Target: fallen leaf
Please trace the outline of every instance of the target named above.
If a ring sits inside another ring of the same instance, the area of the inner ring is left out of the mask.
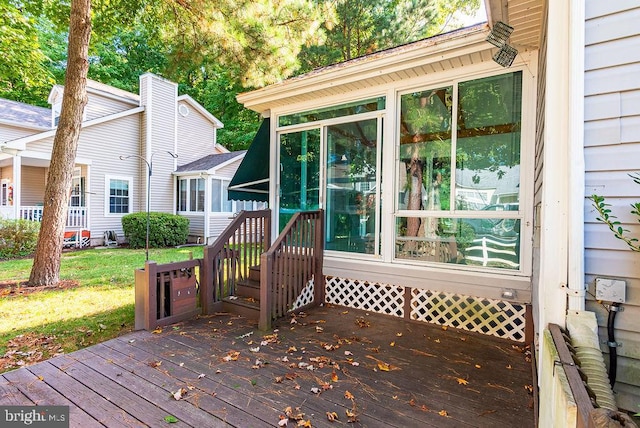
[[[260,347],[256,347],[248,349],[251,351],[249,352],[256,353],[260,351]]]
[[[311,390],[312,393],[314,394],[318,394],[322,391],[320,389],[316,387],[312,387]]]
[[[198,379],[204,378],[205,376],[204,372],[203,374],[198,375]]]
[[[468,381],[464,379],[460,378],[456,378],[457,381],[459,385],[467,385],[468,383]]]
[[[301,420],[297,422],[297,426],[299,427],[308,428],[312,428],[312,425],[310,420],[304,421],[305,420]]]
[[[164,417],[164,421],[168,423],[177,423],[178,421],[178,420],[175,416],[171,415],[168,415]]]
[[[394,347],[395,345],[395,341],[392,341],[390,344],[391,347]]]
[[[297,348],[295,346],[291,346],[287,351],[287,353],[290,353],[297,352]]]
[[[449,326],[443,325],[441,326],[442,330],[446,331],[448,328],[448,327]]]
[[[401,332],[399,332],[397,333],[396,334],[397,337],[402,337],[403,335],[403,333]]]
[[[160,367],[160,365],[163,363],[160,361],[153,361],[148,364],[151,367],[155,368]]]
[[[438,412],[439,415],[445,417],[449,416],[448,415],[448,412],[446,410],[442,410]]]
[[[99,324],[98,327],[99,325],[99,329],[104,330],[108,329],[107,328],[107,326],[103,324]]]
[[[337,374],[334,370],[332,373],[331,380],[333,382],[337,382],[339,379]]]
[[[378,368],[382,371],[390,371],[390,367],[388,363],[378,362],[377,364]]]
[[[182,362],[178,365],[181,367],[185,366],[184,365],[184,363]]]
[[[223,356],[223,361],[228,362],[233,361],[237,361],[240,354],[240,352],[236,351],[229,351],[227,355],[224,358]]]
[[[356,361],[350,363],[352,364],[350,365],[355,366],[359,366],[359,362],[354,362]]]
[[[285,416],[288,418],[296,421],[301,420],[304,418],[304,413],[301,412],[299,406],[294,409],[290,406],[289,406],[284,409]]]
[[[440,343],[440,340],[438,339],[435,340],[436,343]]]
[[[321,333],[325,330],[322,327],[318,326],[316,326],[316,331],[317,333]]]
[[[408,404],[413,407],[417,406],[416,405],[415,400],[413,397],[409,402]]]
[[[44,381],[44,377],[42,376],[37,376],[38,380],[43,381]]]
[[[512,367],[510,364],[505,367],[508,369],[512,369]]]
[[[481,367],[481,365],[477,364],[476,363],[475,368],[480,369]]]
[[[288,418],[281,416],[281,418],[278,423],[279,426],[282,427],[286,427],[288,424]]]
[[[326,412],[327,419],[332,422],[336,420],[338,420],[338,414],[335,412]]]
[[[161,331],[163,331],[161,327],[157,327],[156,329],[151,332],[154,334],[159,334],[163,332]]]
[[[251,381],[250,381],[252,386],[256,386],[257,385],[257,381],[255,379],[251,379]]]
[[[347,350],[348,351],[344,351],[344,355],[347,356],[352,356],[353,354],[352,352]]]
[[[344,394],[344,398],[347,399],[353,400],[354,398],[353,394],[351,393],[347,389]]]
[[[183,397],[187,392],[188,391],[184,388],[180,388],[179,390],[174,393],[173,394],[173,398],[176,400],[181,400]]]
[[[353,423],[357,421],[357,415],[354,411],[347,409],[345,411],[349,423]]]
[[[276,376],[275,381],[277,383],[282,383],[284,379],[282,376]]]

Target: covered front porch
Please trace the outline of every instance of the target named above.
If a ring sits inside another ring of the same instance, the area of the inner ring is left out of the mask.
[[[0,376],[0,404],[70,405],[70,426],[162,426],[169,420],[177,421],[176,426],[241,427],[279,426],[296,426],[297,419],[311,422],[305,426],[406,427],[534,427],[535,398],[529,350],[510,341],[433,325],[404,321],[387,316],[326,304],[306,313],[281,319],[271,332],[259,332],[255,324],[242,317],[228,314],[205,316],[151,332],[140,331],[70,354]]]
[[[35,221],[41,221],[43,212],[45,188],[50,160],[39,156],[20,153],[14,155],[0,154],[0,218],[13,219],[21,219]],[[89,169],[89,165],[78,164],[74,169],[65,230],[71,234],[89,229],[89,212],[87,200],[87,188]]]

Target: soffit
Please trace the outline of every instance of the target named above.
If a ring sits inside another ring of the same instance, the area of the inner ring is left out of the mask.
[[[542,23],[545,0],[485,0],[489,25],[493,26],[497,21],[501,21],[513,27],[514,31],[511,35],[509,43],[520,51],[537,49],[539,46],[541,25]]]

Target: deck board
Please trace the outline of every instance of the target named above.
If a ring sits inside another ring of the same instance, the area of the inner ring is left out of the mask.
[[[325,306],[296,317],[293,323],[289,317],[276,324],[276,334],[259,332],[255,324],[237,316],[226,314],[204,317],[164,328],[161,333],[135,332],[77,352],[5,374],[0,377],[0,404],[70,404],[71,426],[166,426],[164,416],[173,415],[180,421],[172,426],[247,427],[276,426],[286,407],[299,408],[314,427],[534,427],[533,398],[526,389],[533,383],[530,363],[525,358],[520,344],[487,336],[338,307]],[[172,393],[183,387],[187,392],[182,400],[174,400]],[[357,412],[357,422],[348,424],[346,410]],[[326,412],[336,412],[338,421],[329,422]],[[234,351],[239,353],[236,360],[226,361],[225,357]],[[314,365],[314,370],[308,370],[306,364]],[[347,390],[354,398],[346,397]]]

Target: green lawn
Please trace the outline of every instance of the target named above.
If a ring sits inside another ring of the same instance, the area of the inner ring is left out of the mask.
[[[50,289],[44,291],[7,294],[0,293],[0,372],[19,367],[23,363],[28,364],[51,356],[59,352],[70,352],[117,336],[132,330],[134,322],[134,269],[144,267],[145,251],[121,248],[92,249],[63,253],[60,278],[63,282],[70,281],[78,282],[78,286],[73,288]],[[0,261],[0,282],[28,280],[33,259]],[[190,247],[181,249],[150,249],[150,259],[160,263],[187,260],[192,253],[194,258],[202,258],[202,247]]]

